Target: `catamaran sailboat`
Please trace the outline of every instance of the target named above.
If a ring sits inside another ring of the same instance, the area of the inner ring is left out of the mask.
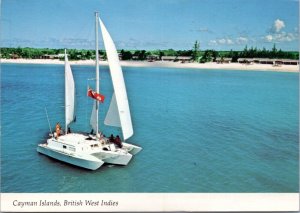
[[[102,166],[104,163],[122,165],[127,165],[131,159],[133,155],[137,154],[143,148],[124,142],[133,135],[133,130],[129,106],[124,79],[117,52],[113,41],[104,24],[98,16],[98,13],[95,13],[96,25],[95,23],[96,49],[96,90],[94,94],[99,95],[99,66],[98,43],[98,25],[100,24],[101,30],[110,70],[114,91],[107,114],[104,120],[105,125],[121,127],[124,141],[118,144],[112,142],[99,131],[98,113],[99,109],[99,101],[102,98],[95,98],[92,112],[90,122],[92,129],[95,134],[71,133],[68,130],[70,124],[75,120],[75,85],[71,68],[65,50],[65,134],[61,135],[50,134],[50,138],[48,138],[46,143],[37,145],[37,151],[48,156],[64,162],[91,170],[95,170]]]

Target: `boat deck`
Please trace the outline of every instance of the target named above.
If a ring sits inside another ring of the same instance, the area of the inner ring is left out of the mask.
[[[70,133],[66,135],[62,135],[58,137],[58,141],[63,143],[67,142],[69,144],[73,144],[75,145],[80,143],[84,143],[90,145],[98,144],[99,141],[103,143],[107,141],[108,140],[107,138],[103,138],[99,140],[96,140],[95,136],[81,134],[79,133]]]

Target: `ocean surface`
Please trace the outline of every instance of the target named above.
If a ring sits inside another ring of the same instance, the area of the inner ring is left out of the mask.
[[[29,65],[1,64],[1,192],[8,192],[297,192],[299,188],[299,90],[299,74],[274,72],[207,70],[163,68],[123,68],[135,134],[127,141],[141,146],[143,150],[133,158],[129,165],[125,166],[106,165],[95,171],[91,171],[72,166],[37,153],[36,148],[39,143],[44,143],[49,132],[49,128],[45,111],[45,106],[53,129],[56,122],[64,123],[64,65]],[[92,100],[86,96],[88,84],[94,88],[94,82],[86,79],[94,78],[94,66],[72,66],[76,84],[77,120],[71,127],[73,131],[90,131],[89,120],[92,107]],[[112,91],[108,67],[100,67],[101,91],[106,97],[105,103],[101,105],[100,118],[102,122],[109,105]],[[106,134],[121,134],[120,130],[105,126],[101,124],[100,128]]]

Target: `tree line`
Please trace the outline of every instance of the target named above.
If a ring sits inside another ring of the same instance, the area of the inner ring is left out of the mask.
[[[217,51],[212,49],[204,50],[200,50],[200,43],[196,41],[191,50],[176,50],[172,49],[162,50],[153,50],[149,51],[143,50],[125,50],[123,49],[119,51],[121,60],[147,60],[150,56],[154,56],[157,60],[161,60],[163,56],[187,56],[191,57],[191,60],[202,63],[213,61],[218,57],[225,58],[232,58],[232,62],[237,62],[238,58],[271,58],[294,59],[299,59],[299,52],[293,51],[284,51],[280,49],[277,49],[275,43],[271,50],[254,48],[255,47],[248,48],[247,46],[241,51]],[[18,47],[16,48],[1,48],[1,58],[5,58],[9,59],[13,58],[36,59],[51,57],[59,55],[64,53],[64,49],[36,48],[32,48],[26,47],[24,48]],[[69,60],[86,60],[95,58],[95,50],[75,49],[68,49],[68,54]],[[100,57],[105,60],[106,58],[106,54],[104,50],[99,50]],[[63,60],[63,57],[60,58]]]

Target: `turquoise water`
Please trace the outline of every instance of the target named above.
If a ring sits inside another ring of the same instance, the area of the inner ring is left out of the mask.
[[[128,166],[116,166],[106,165],[95,171],[84,170],[49,158],[36,152],[37,144],[44,142],[49,130],[44,108],[47,107],[52,128],[57,121],[64,123],[64,69],[62,65],[23,65],[3,64],[1,75],[1,123],[2,127],[1,144],[1,192],[8,192],[297,192],[298,188],[299,115],[298,73],[255,72],[179,69],[169,68],[123,68],[130,103],[135,135],[127,141],[144,147],[141,153],[135,156]],[[94,77],[94,68],[90,66],[72,66],[77,89],[77,121],[72,127],[73,131],[90,131],[88,124],[91,108],[91,100],[86,97],[87,79]],[[100,87],[102,92],[106,97],[105,103],[101,106],[103,110],[108,108],[112,88],[107,67],[100,67],[101,79],[105,81]],[[102,125],[101,129],[108,135],[112,132],[119,135],[119,131]],[[104,111],[100,112],[100,120],[104,118]]]

